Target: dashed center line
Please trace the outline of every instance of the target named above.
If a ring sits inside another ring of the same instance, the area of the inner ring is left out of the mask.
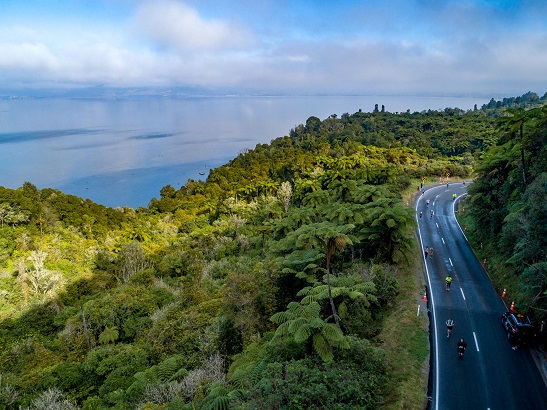
[[[463,289],[460,287],[460,289],[463,299],[466,300]]]
[[[453,266],[453,264],[450,257],[448,259],[451,266]]]
[[[443,243],[444,245],[445,243],[444,238],[441,238],[441,239]]]
[[[478,352],[480,351],[479,348],[478,342],[477,339],[476,334],[477,333],[473,332],[474,339],[475,341],[477,353]]]

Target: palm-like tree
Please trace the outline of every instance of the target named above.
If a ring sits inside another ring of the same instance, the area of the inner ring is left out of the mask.
[[[357,203],[364,204],[375,201],[381,198],[392,197],[393,195],[386,187],[374,185],[362,184],[364,185],[359,186],[356,190],[351,192],[351,201]]]
[[[113,326],[114,327],[106,327],[103,331],[99,336],[99,342],[102,344],[107,344],[114,343],[118,340],[119,336],[119,332],[117,327]]]
[[[332,182],[328,185],[329,190],[333,192],[336,198],[338,198],[341,200],[346,201],[353,191],[357,189],[358,185],[357,181],[350,179],[344,179],[342,180],[336,180]]]
[[[305,206],[316,207],[329,203],[331,200],[331,195],[329,191],[325,190],[318,190],[308,194],[304,196],[303,201],[302,201]]]
[[[272,342],[287,337],[291,338],[298,343],[306,343],[307,353],[311,354],[315,351],[324,361],[329,362],[334,359],[333,348],[349,348],[349,344],[342,331],[339,326],[325,321],[320,316],[321,308],[318,302],[314,302],[304,305],[297,302],[290,302],[287,307],[287,311],[275,313],[270,320],[279,325],[275,332]]]
[[[314,248],[323,248],[325,251],[326,265],[325,263],[326,275],[326,279],[330,304],[335,322],[339,327],[339,319],[331,292],[330,274],[331,272],[331,263],[336,250],[343,250],[346,245],[354,243],[348,235],[355,227],[353,224],[338,225],[328,221],[317,223],[304,226],[297,231],[298,235],[296,243],[297,247],[303,247],[310,246]]]
[[[306,280],[309,283],[313,283],[317,281],[318,277],[318,272],[324,272],[324,269],[319,265],[319,261],[325,256],[319,249],[310,249],[308,250],[297,250],[286,256],[283,261],[284,268],[282,269],[282,273],[287,274],[293,274],[298,278]]]
[[[366,307],[370,306],[370,302],[378,301],[375,295],[376,289],[374,282],[363,282],[359,276],[335,276],[331,278],[331,294],[333,298],[340,298],[339,308],[340,316],[344,317],[347,307],[347,301],[360,299]],[[297,296],[304,296],[300,303],[307,304],[318,301],[329,299],[328,287],[326,284],[326,274],[323,283],[317,283],[313,286],[309,286],[304,288],[298,292]]]
[[[364,205],[358,204],[352,204],[336,202],[326,207],[325,212],[325,218],[330,221],[343,224],[348,223],[358,225],[364,223]]]
[[[410,241],[408,240],[409,228],[415,224],[412,210],[403,206],[400,200],[393,198],[383,198],[365,205],[365,223],[360,226],[358,235],[362,238],[371,242],[380,248],[380,254],[382,258],[388,260],[399,261]]]

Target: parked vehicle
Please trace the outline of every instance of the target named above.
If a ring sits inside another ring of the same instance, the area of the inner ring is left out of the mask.
[[[532,324],[528,316],[518,313],[506,312],[502,314],[501,319],[502,324],[506,332],[508,340],[514,343],[530,344],[537,336],[537,330]]]

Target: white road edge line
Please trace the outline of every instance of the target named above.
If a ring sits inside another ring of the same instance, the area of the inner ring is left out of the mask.
[[[477,338],[475,332],[473,332],[474,340],[475,340],[476,348],[477,352],[479,352],[479,350],[480,352],[478,343]]]
[[[460,289],[463,299],[466,300],[464,293],[462,288],[460,286]]]
[[[439,378],[440,373],[439,366],[439,343],[437,343],[438,335],[438,331],[437,324],[435,318],[434,299],[428,267],[424,257],[424,267],[425,267],[430,296],[429,301],[431,308],[431,316],[430,320],[433,324],[433,339],[435,346],[435,388],[434,392],[435,402],[435,410],[439,410],[439,395],[440,397]],[[419,225],[418,223],[418,233],[420,245],[420,249],[424,249],[424,246]],[[418,208],[423,195],[421,195],[416,202],[415,208],[417,214],[418,212]]]
[[[456,222],[466,241],[469,242],[468,238],[466,237],[465,233],[456,217],[455,208],[456,204],[460,199],[461,198],[467,195],[467,193],[463,193],[465,194],[460,195],[453,201],[452,205],[452,210],[453,216],[456,221]]]

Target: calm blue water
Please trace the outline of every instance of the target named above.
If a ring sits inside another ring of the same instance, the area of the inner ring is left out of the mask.
[[[453,107],[470,109],[488,102],[485,98],[368,96],[345,97],[211,97],[180,99],[157,98],[122,100],[80,100],[58,99],[28,100],[0,100],[0,186],[18,189],[26,180],[40,188],[51,187],[109,206],[147,206],[152,197],[159,197],[160,188],[168,184],[178,188],[190,179],[205,179],[209,169],[220,166],[236,156],[240,151],[288,134],[290,129],[305,122],[308,117],[315,116],[323,120],[333,114],[354,113],[358,111],[371,112],[375,104],[384,105],[388,112],[415,111]]]

